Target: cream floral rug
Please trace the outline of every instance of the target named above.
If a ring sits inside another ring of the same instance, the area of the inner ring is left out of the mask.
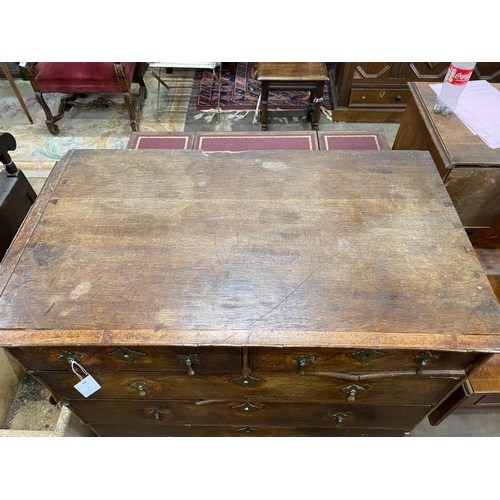
[[[0,132],[10,132],[16,139],[17,149],[10,153],[15,162],[34,162],[39,164],[42,171],[59,159],[70,149],[122,149],[126,147],[131,131],[127,110],[114,108],[81,110],[76,108],[70,109],[58,123],[60,131],[58,137],[50,134],[45,124],[45,114],[35,97],[30,83],[21,79],[14,80],[27,106],[34,123],[30,123],[9,84],[6,79],[0,79]],[[185,94],[176,94],[175,88],[179,81],[193,80],[195,71],[176,73],[164,76],[168,89],[161,85],[158,94],[158,83],[149,70],[145,74],[145,81],[148,92],[139,122],[139,131],[183,132],[189,99]],[[59,101],[63,96],[59,94],[46,94],[46,100],[53,113],[57,114]],[[133,83],[132,91],[137,93],[139,86]],[[121,96],[113,96],[114,101],[121,102]]]

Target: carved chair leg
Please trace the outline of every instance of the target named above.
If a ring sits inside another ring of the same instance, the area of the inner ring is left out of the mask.
[[[49,107],[43,97],[42,92],[35,92],[35,96],[39,104],[40,104],[46,115],[46,120],[45,122],[50,133],[54,135],[59,135],[59,129],[57,125],[55,125],[55,121],[51,111]]]
[[[135,132],[139,131],[137,122],[138,114],[136,109],[136,105],[131,98],[129,92],[123,92],[124,99],[125,103],[129,116],[131,129]]]
[[[137,63],[136,65],[134,78],[133,81],[134,81],[140,85],[140,91],[142,91],[143,96],[143,100],[147,98],[147,89],[144,81],[143,74],[143,69],[140,63]]]

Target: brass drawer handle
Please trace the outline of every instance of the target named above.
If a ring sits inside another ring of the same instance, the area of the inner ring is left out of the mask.
[[[423,367],[425,366],[429,363],[437,360],[440,357],[435,354],[429,351],[426,351],[422,353],[411,358],[418,365],[419,365],[416,371],[417,376],[418,375],[422,375],[423,373]]]
[[[314,363],[316,356],[314,355],[308,355],[300,354],[302,355],[297,355],[293,357],[292,362],[298,364],[299,368],[299,375],[302,376],[304,375],[304,367],[307,365],[311,365]]]
[[[143,397],[146,396],[146,390],[152,387],[151,385],[143,381],[137,381],[129,385],[131,387],[138,390],[139,392],[139,396]]]
[[[341,427],[342,422],[348,418],[349,417],[347,414],[343,413],[336,413],[332,415],[332,418],[337,421],[336,427],[339,428]]]
[[[362,391],[366,389],[358,385],[352,384],[342,389],[342,391],[348,394],[348,396],[347,401],[351,403],[355,403],[355,397],[357,393]]]
[[[56,358],[64,360],[71,364],[71,361],[75,361],[77,362],[81,361],[84,357],[84,355],[79,353],[73,353],[65,350],[61,350],[60,354]]]
[[[194,354],[190,355],[179,355],[177,356],[180,363],[185,364],[188,368],[188,375],[191,376],[195,374],[195,373],[192,367],[193,364],[199,364],[200,362],[198,355]]]

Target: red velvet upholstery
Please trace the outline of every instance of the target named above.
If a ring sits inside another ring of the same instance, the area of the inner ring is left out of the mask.
[[[52,92],[65,93],[121,93],[113,63],[103,62],[40,62],[35,66],[36,74],[36,80],[41,92],[48,93]],[[123,65],[129,86],[134,74],[135,62],[124,62]]]

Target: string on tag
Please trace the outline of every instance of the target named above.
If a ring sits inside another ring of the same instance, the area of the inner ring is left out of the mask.
[[[67,361],[69,361],[72,371],[76,374],[81,381],[83,381],[83,379],[90,375],[79,363],[74,360],[74,359],[71,358]],[[84,373],[85,377],[83,377],[76,371],[74,367],[75,365]]]

